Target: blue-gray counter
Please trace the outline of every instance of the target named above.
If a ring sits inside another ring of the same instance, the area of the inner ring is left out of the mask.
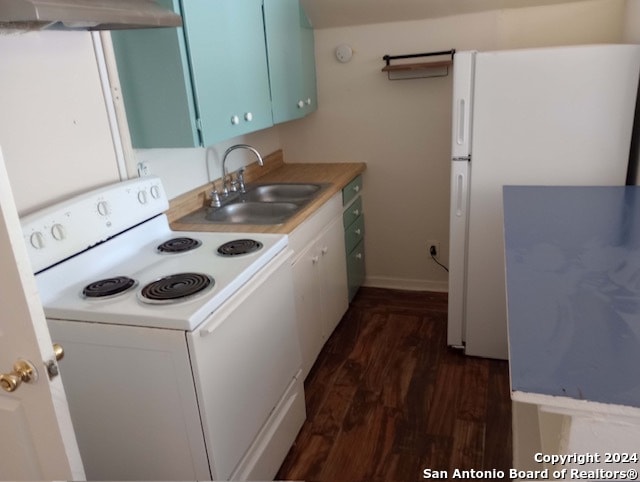
[[[556,396],[640,408],[640,187],[560,187],[506,186],[504,190],[504,212],[507,294],[511,381],[513,392]]]

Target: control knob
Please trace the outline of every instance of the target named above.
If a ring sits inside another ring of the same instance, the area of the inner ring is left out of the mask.
[[[37,232],[32,233],[30,237],[30,244],[36,249],[43,249],[46,245],[46,243],[44,235],[39,231],[35,231]]]
[[[139,190],[137,197],[140,204],[146,204],[148,200],[147,197],[147,193],[145,190],[141,190],[140,192]]]
[[[107,216],[110,212],[109,206],[107,202],[105,201],[99,201],[97,205],[97,209],[98,213],[102,216]]]
[[[51,228],[51,233],[54,239],[58,241],[62,241],[66,236],[66,231],[63,225],[56,223]]]

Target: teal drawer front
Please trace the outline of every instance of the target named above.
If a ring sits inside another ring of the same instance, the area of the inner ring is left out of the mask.
[[[347,205],[355,196],[359,194],[362,189],[362,177],[359,175],[353,180],[344,188],[342,192],[343,198],[343,205]]]
[[[350,253],[357,244],[361,242],[364,237],[364,216],[361,216],[349,226],[345,231],[345,242],[346,252]]]
[[[364,241],[361,241],[355,248],[354,250],[350,252],[347,258],[347,267],[348,289],[349,302],[351,302],[356,293],[361,285],[363,284],[365,275],[365,264]]]
[[[362,213],[362,199],[359,197],[344,211],[343,216],[343,227],[348,228]]]

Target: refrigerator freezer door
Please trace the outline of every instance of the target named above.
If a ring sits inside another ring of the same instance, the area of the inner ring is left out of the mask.
[[[462,347],[464,342],[465,320],[464,308],[465,302],[467,234],[468,206],[469,198],[469,173],[470,163],[466,160],[452,161],[451,192],[450,232],[449,278],[448,297],[448,322],[447,345],[457,347]]]
[[[473,91],[474,61],[476,52],[472,51],[456,53],[454,59],[453,96],[452,137],[452,159],[468,158],[471,152],[471,119],[472,113]]]
[[[466,354],[505,359],[508,355],[507,338],[502,198],[502,185],[621,185],[625,184],[640,64],[640,46],[620,45],[600,45],[483,53],[476,54],[469,223],[466,300]]]

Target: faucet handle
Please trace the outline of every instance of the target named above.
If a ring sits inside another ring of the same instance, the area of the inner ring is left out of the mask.
[[[225,197],[229,194],[229,190],[227,186],[227,181],[226,176],[222,179],[221,184],[219,191],[215,191],[219,196],[224,198]]]
[[[211,193],[211,196],[210,207],[217,207],[215,208],[221,207],[221,202],[219,194],[217,191],[213,190]]]
[[[245,187],[244,174],[245,170],[246,169],[242,168],[240,169],[239,169],[236,175],[236,179],[238,190],[242,193],[246,192]]]

